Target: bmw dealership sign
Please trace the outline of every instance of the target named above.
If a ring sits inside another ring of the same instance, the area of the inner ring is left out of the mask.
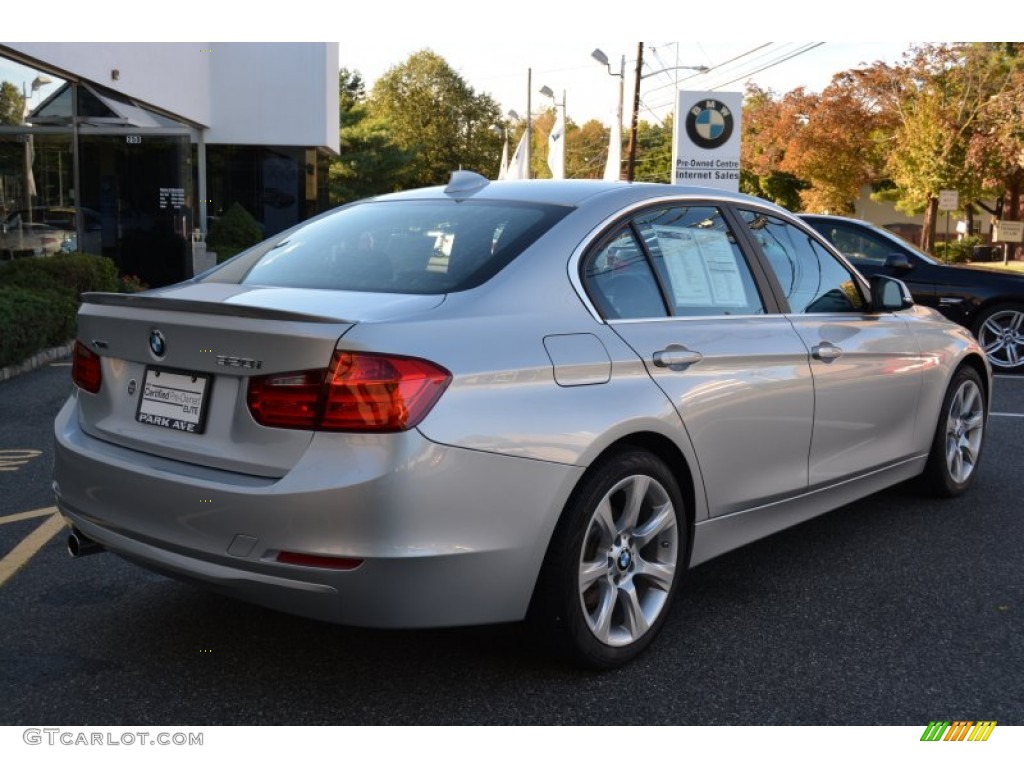
[[[738,192],[740,172],[740,126],[742,102],[742,92],[704,92],[680,91],[677,98],[676,128],[673,146],[673,174],[672,183],[705,186]]]

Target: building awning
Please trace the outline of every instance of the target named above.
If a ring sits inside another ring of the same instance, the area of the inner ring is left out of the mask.
[[[187,131],[189,125],[145,107],[127,96],[93,84],[82,82],[78,88],[78,112],[79,122],[86,125],[140,128],[180,128]],[[72,83],[66,83],[26,116],[26,122],[33,125],[70,125],[72,121]]]

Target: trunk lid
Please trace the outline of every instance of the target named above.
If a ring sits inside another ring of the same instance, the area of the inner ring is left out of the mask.
[[[444,295],[401,295],[212,284],[187,284],[142,294],[84,294],[78,321],[78,339],[101,358],[103,383],[98,393],[78,392],[78,416],[83,429],[92,436],[134,450],[204,466],[266,477],[282,477],[298,460],[312,439],[313,431],[270,428],[255,423],[245,400],[249,376],[326,369],[340,338],[357,323],[386,321],[428,311],[443,302]]]

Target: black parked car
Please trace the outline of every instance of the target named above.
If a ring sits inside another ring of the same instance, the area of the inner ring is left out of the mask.
[[[997,371],[1024,371],[1024,276],[961,265],[942,264],[891,232],[863,221],[837,216],[801,214],[801,218],[825,237],[865,275],[883,274],[899,278],[908,286],[916,303],[935,308],[948,318],[970,329],[984,348],[990,362]]]

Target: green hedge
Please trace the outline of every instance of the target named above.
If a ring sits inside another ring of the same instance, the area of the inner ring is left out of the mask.
[[[207,239],[207,248],[217,254],[217,262],[221,263],[247,248],[260,242],[263,238],[262,230],[258,222],[246,209],[236,202],[231,205],[224,215],[211,225]]]
[[[967,263],[971,258],[975,246],[979,245],[982,241],[980,237],[972,235],[946,243],[938,243],[935,250],[935,254],[937,258],[947,263],[958,264]]]
[[[0,264],[0,367],[19,363],[38,351],[65,343],[75,335],[77,312],[81,293],[89,291],[118,291],[122,284],[118,281],[116,265],[107,257],[78,253],[70,253],[44,257],[20,259]]]

